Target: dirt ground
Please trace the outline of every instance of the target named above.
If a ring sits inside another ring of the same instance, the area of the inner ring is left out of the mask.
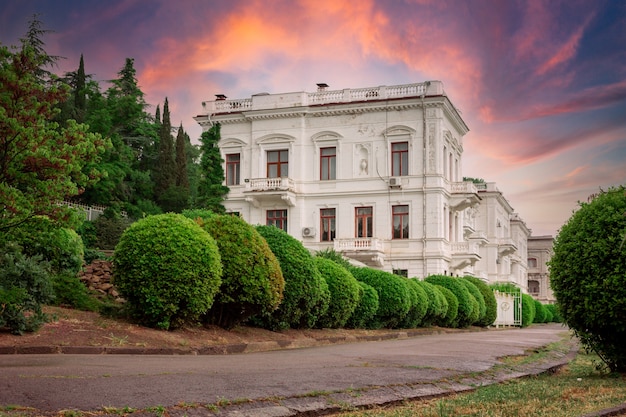
[[[43,310],[53,319],[36,332],[13,335],[6,331],[0,331],[0,347],[7,346],[78,346],[125,347],[197,349],[202,347],[219,345],[242,344],[254,342],[291,342],[298,341],[302,345],[306,345],[308,341],[324,340],[328,341],[346,339],[365,336],[374,337],[390,332],[386,330],[359,330],[331,329],[289,330],[277,332],[257,328],[240,326],[228,331],[215,326],[186,328],[169,331],[158,330],[144,327],[126,321],[107,318],[93,312],[88,312],[58,307],[47,307]]]

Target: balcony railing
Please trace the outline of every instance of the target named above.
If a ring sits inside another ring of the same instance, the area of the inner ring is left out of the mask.
[[[400,98],[418,97],[422,95],[444,95],[443,84],[438,80],[425,83],[419,83],[391,86],[382,86],[354,89],[332,90],[324,90],[311,93],[301,92],[278,94],[263,94],[244,99],[206,101],[202,103],[205,114],[210,114],[236,112],[251,110],[273,109],[313,105],[358,102],[373,100],[382,100]]]
[[[348,239],[336,239],[334,242],[334,249],[339,252],[346,251],[366,251],[383,252],[384,248],[383,241],[377,238],[350,238]]]
[[[479,191],[478,190],[476,186],[473,182],[469,181],[465,181],[461,182],[455,182],[451,183],[451,192],[454,193],[475,194]]]
[[[246,191],[258,192],[267,191],[295,191],[295,183],[293,179],[286,177],[280,178],[257,178],[249,179],[246,183]]]

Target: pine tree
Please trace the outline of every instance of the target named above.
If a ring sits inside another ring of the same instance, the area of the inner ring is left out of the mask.
[[[218,122],[207,131],[202,133],[200,140],[202,144],[201,147],[202,155],[200,163],[201,171],[203,176],[199,184],[197,203],[198,207],[206,208],[217,213],[224,213],[225,209],[221,202],[229,191],[229,188],[223,185],[224,178],[223,162],[218,145],[220,138],[220,126]]]
[[[181,122],[181,124],[178,130],[176,141],[176,185],[185,189],[189,190],[189,181],[187,173],[187,161],[185,137],[186,136]]]
[[[20,38],[23,53],[28,48],[34,53],[34,57],[38,64],[34,74],[39,81],[47,81],[56,78],[46,67],[53,67],[57,65],[57,61],[63,57],[48,54],[45,50],[45,43],[42,38],[53,30],[43,29],[43,22],[39,18],[39,14],[34,14],[32,18],[29,22],[29,28],[24,38]]]

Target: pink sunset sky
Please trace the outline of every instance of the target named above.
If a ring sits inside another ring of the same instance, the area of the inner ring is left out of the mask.
[[[86,70],[105,90],[129,57],[135,60],[139,84],[153,108],[168,97],[174,126],[180,123],[195,141],[202,131],[192,118],[201,112],[201,101],[213,100],[216,93],[233,98],[245,98],[260,92],[315,91],[315,83],[324,82],[336,89],[413,83],[440,79],[450,99],[461,112],[471,131],[464,139],[463,175],[493,181],[536,235],[555,235],[580,202],[599,189],[626,183],[626,2],[614,0],[519,1],[507,0],[197,0],[64,0],[0,0],[0,43],[15,46],[27,30],[27,22],[36,12],[46,28],[55,32],[44,37],[47,53],[64,57],[56,71],[60,74],[77,69],[80,55],[84,55]]]

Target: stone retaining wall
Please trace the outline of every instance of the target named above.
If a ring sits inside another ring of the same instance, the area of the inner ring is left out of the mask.
[[[112,272],[112,262],[107,260],[100,260],[98,259],[83,268],[79,275],[80,280],[87,286],[89,290],[94,291],[101,297],[105,297],[109,296],[120,302],[125,301],[121,298],[119,293],[111,282]]]

